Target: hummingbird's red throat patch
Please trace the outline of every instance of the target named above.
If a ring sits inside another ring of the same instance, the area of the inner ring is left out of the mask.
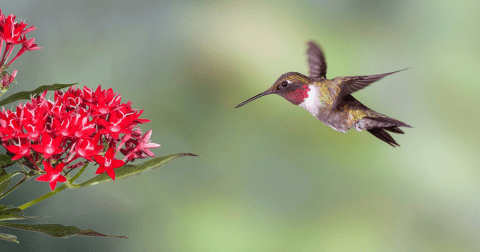
[[[293,91],[289,92],[286,93],[286,99],[290,101],[291,103],[295,105],[299,105],[301,103],[307,98],[308,98],[308,93],[310,90],[311,89],[307,86],[309,85],[304,85],[299,88]]]

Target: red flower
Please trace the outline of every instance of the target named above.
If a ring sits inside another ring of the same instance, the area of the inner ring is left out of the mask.
[[[89,161],[93,161],[92,158],[93,156],[98,154],[103,148],[104,147],[100,145],[96,145],[95,140],[86,139],[81,139],[80,142],[75,150],[77,154],[73,159],[77,157],[82,157],[88,160]],[[97,143],[99,139],[96,139]]]
[[[45,128],[45,121],[41,115],[41,112],[36,114],[34,117],[29,110],[25,107],[24,110],[24,114],[25,118],[23,121],[23,126],[27,132],[28,133],[19,133],[18,136],[21,137],[25,137],[31,140],[36,141],[37,141],[40,136],[43,132]]]
[[[19,141],[18,145],[16,144],[11,145],[6,147],[7,150],[15,154],[16,155],[12,157],[12,161],[15,160],[17,160],[23,157],[27,157],[30,156],[30,142],[25,139],[20,139],[19,137]]]
[[[36,50],[40,49],[34,42],[33,38],[27,40],[25,34],[32,31],[37,28],[32,26],[26,29],[27,23],[22,22],[20,23],[15,22],[16,17],[12,14],[7,17],[4,16],[0,9],[0,51],[4,41],[6,41],[6,46],[2,58],[0,62],[0,67],[3,71],[3,66],[9,57],[13,50],[13,47],[18,44],[22,44],[22,48],[18,51],[17,56],[8,63],[7,66],[11,64],[15,60],[26,51]]]
[[[89,136],[96,132],[96,125],[95,123],[91,121],[91,122],[88,121],[88,117],[86,115],[84,116],[77,114],[74,120],[73,121],[73,125],[72,125],[75,129],[74,137],[79,138],[84,138]]]
[[[22,132],[22,126],[17,122],[18,118],[14,114],[10,114],[10,116],[5,120],[6,122],[6,126],[4,127],[0,127],[0,133],[4,135],[5,136],[1,139],[3,140],[7,140],[11,139],[15,137]]]
[[[104,115],[112,113],[115,108],[120,104],[121,96],[114,97],[113,91],[110,88],[106,98],[99,85],[95,92],[95,96],[97,99],[96,104],[92,103],[90,104],[90,108],[92,112],[92,115]]]
[[[120,133],[130,133],[131,131],[128,126],[129,126],[130,121],[129,120],[124,114],[120,114],[119,112],[115,111],[110,114],[109,122],[101,118],[98,118],[97,122],[106,128],[100,131],[101,134],[110,134],[113,138],[114,139],[118,139]]]
[[[43,133],[42,136],[42,144],[40,145],[32,145],[32,148],[36,151],[43,154],[44,158],[48,158],[52,156],[60,153],[64,151],[60,146],[62,140],[62,136],[58,136],[55,138],[49,137],[51,136],[47,133]]]
[[[14,20],[17,17],[12,14],[8,16],[7,15],[5,22],[3,26],[3,30],[1,31],[3,40],[8,44],[18,44],[22,42],[23,41],[18,41],[19,38],[21,38],[21,32],[26,25],[22,23],[20,27]]]
[[[115,152],[114,154],[114,149],[110,148],[106,151],[105,157],[103,157],[99,155],[95,155],[94,158],[95,160],[100,166],[95,173],[96,174],[100,174],[105,172],[114,180],[115,180],[115,176],[114,169],[122,166],[126,163],[122,160],[114,159]]]
[[[54,168],[48,163],[45,161],[43,161],[44,167],[46,174],[44,174],[35,179],[38,181],[47,182],[48,182],[52,191],[54,190],[57,184],[57,182],[66,182],[67,180],[65,176],[59,173],[61,173],[62,172],[65,165],[63,162],[59,164]]]
[[[32,26],[26,29],[24,28],[28,25],[22,21],[20,24],[16,22],[15,21],[16,15],[15,17],[12,12],[8,17],[6,17],[2,14],[0,14],[2,18],[2,20],[6,20],[5,21],[0,28],[4,28],[0,30],[0,34],[3,40],[7,43],[18,44],[23,42],[23,40],[18,40],[22,37],[21,36],[27,33],[36,29],[37,28]]]
[[[113,169],[118,167],[137,158],[142,158],[155,155],[149,149],[161,146],[149,141],[152,131],[143,134],[137,125],[150,120],[139,118],[143,110],[132,109],[130,102],[121,103],[120,95],[109,89],[104,91],[99,87],[94,93],[90,88],[77,89],[71,87],[65,93],[55,90],[54,101],[46,100],[46,92],[36,97],[32,97],[31,101],[25,104],[17,106],[15,112],[3,109],[0,113],[0,141],[3,146],[15,155],[14,160],[27,157],[37,170],[41,170],[37,165],[43,159],[54,159],[58,162],[63,162],[69,165],[68,169],[79,167],[69,163],[76,159],[84,158],[78,162],[97,161],[101,167],[96,171],[100,173],[105,172],[114,179]],[[114,158],[119,151],[125,155],[123,161]],[[104,156],[97,155],[106,150],[108,150]]]
[[[60,122],[59,120],[55,119],[53,119],[53,128],[55,129],[55,133],[64,137],[68,137],[75,133],[76,128],[74,128],[71,126],[71,122],[72,118],[68,118],[70,119],[65,119]]]

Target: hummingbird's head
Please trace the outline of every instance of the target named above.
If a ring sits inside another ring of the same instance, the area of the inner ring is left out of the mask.
[[[295,105],[298,105],[304,101],[304,99],[308,97],[308,92],[310,89],[308,86],[311,81],[308,77],[302,74],[295,72],[290,72],[284,74],[280,76],[277,80],[270,88],[263,92],[243,102],[235,107],[236,108],[240,107],[244,105],[249,102],[261,97],[270,94],[277,94],[281,96]]]

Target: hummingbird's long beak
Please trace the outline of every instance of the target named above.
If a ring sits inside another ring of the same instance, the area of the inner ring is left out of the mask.
[[[254,100],[263,96],[268,95],[274,93],[274,90],[270,90],[270,89],[264,92],[257,95],[241,103],[234,108],[238,108]]]

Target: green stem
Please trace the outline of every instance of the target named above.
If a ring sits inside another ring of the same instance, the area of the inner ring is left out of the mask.
[[[44,200],[67,188],[67,187],[65,184],[61,186],[53,191],[46,194],[42,196],[27,203],[23,204],[24,205],[17,207],[22,210],[23,210],[31,206]]]
[[[3,193],[0,195],[0,199],[1,199],[6,196],[21,185],[21,184],[27,180],[31,177],[31,175],[27,173],[28,174],[25,174],[19,171],[17,171],[12,177],[17,174],[24,174],[24,177],[8,190]]]
[[[89,162],[86,162],[82,168],[81,168],[79,172],[77,172],[75,176],[70,180],[67,182],[72,183],[74,181],[82,174],[89,164]]]
[[[75,176],[70,179],[64,184],[53,191],[50,192],[44,195],[33,200],[18,207],[19,209],[24,210],[29,207],[38,203],[58,193],[59,192],[64,190],[68,188],[77,188],[71,185],[71,183],[77,179],[84,171],[88,165],[88,161],[80,170]]]
[[[22,163],[18,163],[24,172],[25,175],[27,172]]]

